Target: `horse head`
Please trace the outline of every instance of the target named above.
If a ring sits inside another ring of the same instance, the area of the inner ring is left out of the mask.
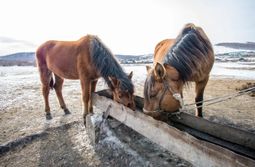
[[[147,66],[147,72],[148,74],[145,82],[144,89],[144,106],[143,110],[145,113],[153,115],[153,113],[156,113],[163,110],[169,112],[173,112],[179,109],[180,107],[180,102],[173,96],[177,95],[181,95],[182,93],[183,83],[180,79],[178,71],[174,68],[170,66],[165,64],[163,65],[159,63],[157,63],[155,67],[152,69],[151,67]]]
[[[109,77],[109,81],[110,79],[113,95],[113,100],[118,102],[132,109],[133,110],[135,110],[134,94],[134,92],[133,88],[129,89],[124,88],[121,84],[125,84],[121,80],[114,77]],[[130,81],[130,83],[133,75],[133,72],[131,72],[128,76],[128,78]]]

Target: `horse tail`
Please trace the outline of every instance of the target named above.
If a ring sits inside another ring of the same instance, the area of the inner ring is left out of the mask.
[[[46,58],[46,53],[49,48],[50,41],[49,43],[49,41],[45,43],[38,48],[35,55],[36,59],[37,66],[41,75],[41,80],[43,84],[49,84],[49,86],[52,90],[54,88],[55,84],[54,74],[49,69],[47,65]]]
[[[51,76],[49,85],[52,90],[54,89],[55,85],[55,81],[54,77],[55,77],[54,73],[52,73]]]

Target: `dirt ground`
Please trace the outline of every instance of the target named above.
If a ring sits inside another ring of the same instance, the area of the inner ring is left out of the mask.
[[[220,102],[215,104],[209,105],[204,107],[204,118],[214,122],[231,126],[239,128],[255,133],[255,104],[254,91],[253,93],[247,94]],[[221,97],[223,96],[236,94],[240,89],[244,88],[247,84],[252,83],[254,84],[255,82],[254,80],[248,80],[226,79],[220,79],[212,78],[209,82],[207,86],[205,91],[204,100],[211,99],[217,97]],[[186,88],[184,92],[185,102],[187,104],[193,103],[195,95],[194,90],[194,85],[189,86],[191,87]],[[191,114],[195,114],[195,110],[192,111]]]
[[[191,166],[190,164],[150,142],[140,135],[121,126],[115,129],[115,134],[122,144],[118,151],[107,151],[108,145],[103,144],[98,149],[94,149],[91,145],[82,122],[82,108],[81,95],[79,81],[66,81],[64,85],[64,89],[63,93],[68,107],[73,114],[68,115],[64,115],[58,104],[54,91],[50,92],[50,102],[53,119],[49,121],[45,121],[44,104],[40,89],[40,84],[38,79],[30,76],[20,75],[20,82],[13,82],[18,78],[8,78],[11,80],[6,80],[1,75],[0,104],[0,145],[17,144],[10,150],[0,152],[0,166]],[[247,95],[242,96],[209,106],[204,107],[204,118],[219,123],[237,127],[255,133],[255,97]],[[255,80],[224,79],[215,77],[210,79],[205,91],[204,100],[231,94],[236,93],[238,89],[250,82],[254,84]],[[194,87],[191,83],[184,91],[185,103],[188,104],[194,102]],[[136,89],[136,94],[142,95],[142,83],[138,83]],[[101,89],[105,86],[103,82],[99,82],[97,90]],[[130,151],[126,151],[125,147],[129,147]],[[194,110],[190,112],[194,115]],[[126,134],[126,138],[122,137]]]

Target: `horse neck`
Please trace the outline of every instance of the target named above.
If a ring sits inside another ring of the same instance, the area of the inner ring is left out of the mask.
[[[109,77],[114,77],[120,81],[120,87],[123,91],[126,87],[129,90],[134,88],[131,82],[128,78],[127,76],[120,65],[115,58],[108,48],[97,38],[93,38],[91,41],[92,57],[95,67],[99,72],[101,76],[105,79],[109,87],[112,88],[111,83],[109,79]]]

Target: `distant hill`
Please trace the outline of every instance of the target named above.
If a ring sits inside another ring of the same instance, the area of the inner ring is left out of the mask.
[[[153,62],[153,55],[151,54],[148,54],[144,55],[116,55],[117,58],[121,64],[148,64]]]
[[[12,54],[4,56],[2,56],[1,55],[0,60],[4,60],[17,61],[21,61],[19,60],[33,62],[35,59],[35,53],[33,52],[20,52],[18,53]]]
[[[235,49],[239,49],[250,50],[255,50],[255,42],[240,43],[234,42],[227,42],[223,43],[219,43],[215,45],[218,46],[222,46]]]
[[[33,52],[20,52],[18,53],[12,54],[4,56],[1,56],[0,59],[0,66],[11,66],[15,65],[20,66],[31,66],[35,65],[35,53]]]
[[[32,66],[36,65],[35,60],[35,53],[33,52],[21,52],[13,54],[12,54],[0,57],[0,66],[16,66],[14,65],[21,66]],[[153,58],[152,54],[148,54],[146,55],[116,55],[116,56],[120,63],[125,64],[131,64],[140,63],[138,64],[147,63],[152,63],[152,58]]]
[[[33,52],[21,52],[17,53],[4,56],[0,56],[0,66],[35,66],[36,64],[35,57],[35,53]],[[246,62],[255,62],[255,48],[254,51],[238,51],[227,53],[217,54],[216,53],[215,58],[217,62],[235,62],[239,61]],[[153,63],[153,54],[146,54],[144,55],[116,55],[116,57],[121,64],[148,64]],[[236,45],[236,43],[222,43],[216,45],[221,46],[227,47],[225,46],[227,45],[232,47]],[[250,43],[248,44],[255,45],[255,43]],[[242,46],[243,45],[238,45],[238,47]],[[244,47],[241,48],[244,49]]]

